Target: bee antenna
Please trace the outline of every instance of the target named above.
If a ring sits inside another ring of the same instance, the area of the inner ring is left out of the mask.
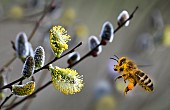
[[[114,58],[109,58],[112,59],[118,62],[118,60]]]
[[[114,55],[118,60],[119,58],[117,55]]]

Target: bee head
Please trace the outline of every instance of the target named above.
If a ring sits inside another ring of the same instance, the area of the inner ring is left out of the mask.
[[[116,61],[117,61],[118,65],[114,65],[114,71],[122,72],[124,70],[124,66],[123,65],[126,61],[126,59],[127,58],[123,57],[120,58],[115,55],[114,56],[113,58],[110,58]]]
[[[125,62],[126,64],[126,57],[121,57],[118,61],[119,66],[122,66]]]

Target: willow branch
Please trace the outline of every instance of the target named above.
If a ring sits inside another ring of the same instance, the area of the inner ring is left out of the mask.
[[[17,102],[5,110],[9,110],[17,106],[22,103],[29,98],[35,95],[39,92],[45,88],[49,85],[52,84],[52,81],[47,82],[44,86],[43,86],[38,89],[32,94],[27,96],[21,100]],[[69,66],[66,68],[71,68],[79,63],[92,54],[90,53],[92,52],[101,45],[101,43],[98,45],[93,49],[83,56],[80,60]],[[115,29],[114,34],[122,27],[123,27],[124,24],[131,19],[132,19],[134,14],[138,8],[137,6],[135,9],[127,20],[121,25],[120,25]]]
[[[40,24],[44,18],[51,8],[52,4],[53,4],[54,0],[51,1],[51,2],[46,9],[45,9],[43,14],[40,18],[36,23],[35,28],[34,26],[33,30],[28,39],[28,41],[30,41],[34,35],[36,31],[40,25]]]
[[[43,14],[40,18],[36,23],[36,24],[29,37],[28,40],[29,42],[31,40],[38,28],[41,22],[44,18],[48,12],[51,6],[54,1],[55,0],[52,0],[52,1],[48,7],[47,6],[47,10],[46,8]],[[11,65],[9,64],[12,64],[13,60],[14,62],[17,57],[15,55],[12,59],[11,57],[11,61],[10,59],[0,70],[0,75],[3,71],[4,73],[5,68],[6,68]],[[14,47],[13,46],[13,48],[14,48]]]
[[[55,58],[51,61],[45,65],[41,68],[37,70],[35,70],[33,74],[35,74],[40,71],[44,69],[47,69],[49,65],[58,60],[71,53],[77,48],[82,45],[82,42],[81,42],[72,49],[60,57],[58,59],[57,57]],[[8,88],[11,88],[12,85],[24,80],[26,78],[22,76],[22,77],[6,85],[1,88],[0,89],[1,90]]]
[[[53,82],[51,81],[48,82],[44,85],[38,89],[32,94],[22,99],[14,104],[5,110],[10,110],[18,105],[28,99],[34,96],[36,95],[34,94],[38,94],[37,93],[45,88]]]
[[[40,88],[46,77],[47,76],[46,71],[43,71],[43,73],[41,73],[40,77],[37,82],[36,87],[36,88]],[[27,110],[32,102],[34,100],[31,98],[27,100],[26,103],[25,102],[21,109],[22,110]],[[53,58],[53,54],[51,52],[49,59],[48,57],[48,62],[51,61],[49,60]],[[11,103],[11,105],[12,105],[12,104]]]
[[[101,43],[99,44],[94,48],[86,54],[78,61],[69,66],[69,68],[73,67],[74,66],[86,58],[90,56],[92,52],[98,48],[100,45],[101,47]],[[113,33],[114,34],[122,27],[126,24],[125,23],[133,18],[134,14],[137,10],[138,9],[138,5],[135,9],[126,21],[124,22],[115,29]]]
[[[5,99],[0,106],[0,110],[2,106],[14,95],[12,93],[7,97]]]

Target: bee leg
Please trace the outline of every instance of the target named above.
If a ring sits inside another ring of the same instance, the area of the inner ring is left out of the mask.
[[[128,86],[127,86],[124,91],[124,95],[126,95],[129,90]]]
[[[119,76],[115,78],[115,81],[118,79],[122,78],[122,76]]]
[[[126,95],[128,91],[133,89],[136,85],[136,81],[132,81],[134,82],[129,83],[127,87],[125,88],[124,93]]]
[[[123,74],[122,77],[126,77],[126,74]],[[126,79],[128,78],[124,78],[124,82],[126,83]]]

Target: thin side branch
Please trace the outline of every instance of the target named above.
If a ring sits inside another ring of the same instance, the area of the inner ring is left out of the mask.
[[[82,45],[82,42],[81,42],[72,49],[60,57],[58,58],[56,58],[45,65],[41,68],[37,70],[35,70],[33,74],[35,74],[40,71],[44,69],[47,69],[49,65],[50,64],[58,60],[71,53],[77,48]],[[22,77],[6,85],[1,88],[0,89],[1,90],[8,88],[11,88],[12,85],[22,81],[26,78],[22,76]]]
[[[46,15],[49,11],[54,1],[54,0],[51,1],[51,2],[46,9],[45,9],[43,14],[40,18],[36,23],[35,28],[34,26],[33,30],[30,35],[28,39],[28,41],[30,41],[34,35],[40,24]]]
[[[137,6],[131,14],[128,19],[119,26],[114,30],[114,34],[122,27],[124,26],[126,22],[132,19],[135,13],[139,7]]]
[[[60,57],[58,58],[56,57],[51,61],[45,65],[41,68],[37,70],[34,71],[34,73],[35,73],[43,69],[48,69],[48,66],[59,59],[60,59],[69,54],[73,52],[74,52],[75,49],[82,45],[82,42],[81,42],[72,49]]]
[[[0,110],[4,104],[14,95],[12,93],[7,97],[5,99],[0,106]]]
[[[41,22],[44,18],[48,12],[51,6],[54,1],[55,0],[52,0],[52,2],[50,4],[47,8],[47,10],[46,8],[43,14],[40,18],[36,23],[36,24],[29,37],[28,40],[29,42],[31,40],[38,28]],[[13,60],[14,62],[17,57],[15,56],[5,64],[0,70],[0,75],[3,71],[4,73],[5,68],[6,68],[11,65],[9,64],[12,64]],[[14,44],[13,43],[15,42],[12,42],[14,51],[15,49],[14,48]]]
[[[52,83],[52,81],[47,82],[45,85],[44,85],[38,89],[32,94],[28,96],[27,96],[21,100],[17,102],[5,110],[10,110],[18,105],[28,99],[35,96],[38,92],[42,90]]]
[[[0,74],[2,74],[5,70],[7,68],[10,66],[10,63],[11,65],[14,60],[15,62],[16,56],[12,56],[14,57],[10,59],[0,70]]]
[[[78,61],[74,63],[71,65],[69,65],[69,69],[70,68],[74,66],[83,60],[87,57],[91,55],[91,53],[95,50],[100,46],[101,46],[101,43],[99,44],[94,48],[86,54]],[[131,14],[128,19],[116,28],[113,33],[114,34],[122,27],[126,24],[125,23],[133,18],[134,14],[137,10],[138,9],[138,5],[133,12]]]

